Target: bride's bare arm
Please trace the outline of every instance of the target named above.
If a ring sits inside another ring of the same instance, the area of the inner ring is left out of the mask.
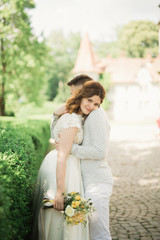
[[[60,210],[60,211],[64,209],[64,198],[62,194],[64,191],[65,193],[65,179],[66,167],[66,163],[67,157],[70,151],[77,131],[77,128],[75,127],[70,127],[72,128],[63,129],[61,133],[61,137],[60,138],[58,151],[57,156],[57,165],[56,172],[57,188],[57,192],[54,200],[54,204],[53,205],[55,209]]]

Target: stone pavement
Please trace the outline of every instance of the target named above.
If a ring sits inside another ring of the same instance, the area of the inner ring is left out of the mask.
[[[152,124],[125,124],[111,123],[111,137],[109,155],[109,162],[114,178],[115,186],[114,184],[113,193],[110,202],[110,229],[113,240],[160,240],[160,138],[156,137],[156,125]]]

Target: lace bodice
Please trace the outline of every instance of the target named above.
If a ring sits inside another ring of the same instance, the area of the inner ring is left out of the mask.
[[[53,130],[53,135],[55,140],[59,140],[59,136],[61,135],[62,129],[71,128],[69,127],[74,127],[78,128],[78,130],[74,140],[74,144],[75,143],[79,144],[82,143],[83,137],[82,120],[82,116],[75,113],[70,114],[68,113],[64,114],[63,114],[58,120]]]

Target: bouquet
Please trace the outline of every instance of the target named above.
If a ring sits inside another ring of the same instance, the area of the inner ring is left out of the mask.
[[[79,192],[72,192],[70,193],[66,194],[68,195],[63,194],[64,196],[64,212],[63,212],[65,217],[66,223],[72,225],[77,225],[80,223],[84,224],[85,227],[87,223],[87,217],[88,215],[93,213],[95,210],[92,205],[91,199],[86,200],[81,198]],[[47,198],[45,198],[42,203],[44,207],[45,208],[49,207],[53,207],[53,204],[54,200],[51,200]]]

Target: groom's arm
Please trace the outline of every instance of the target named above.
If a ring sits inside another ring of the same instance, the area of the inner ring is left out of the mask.
[[[71,151],[76,157],[80,159],[84,159],[101,160],[105,158],[107,153],[109,140],[110,130],[110,126],[108,122],[107,123],[107,119],[102,112],[101,112],[97,110],[92,112],[86,121],[88,121],[85,129],[87,129],[87,134],[84,134],[84,138],[87,137],[87,142],[91,143],[90,144],[86,146],[87,145],[81,145],[73,144],[72,150]]]

